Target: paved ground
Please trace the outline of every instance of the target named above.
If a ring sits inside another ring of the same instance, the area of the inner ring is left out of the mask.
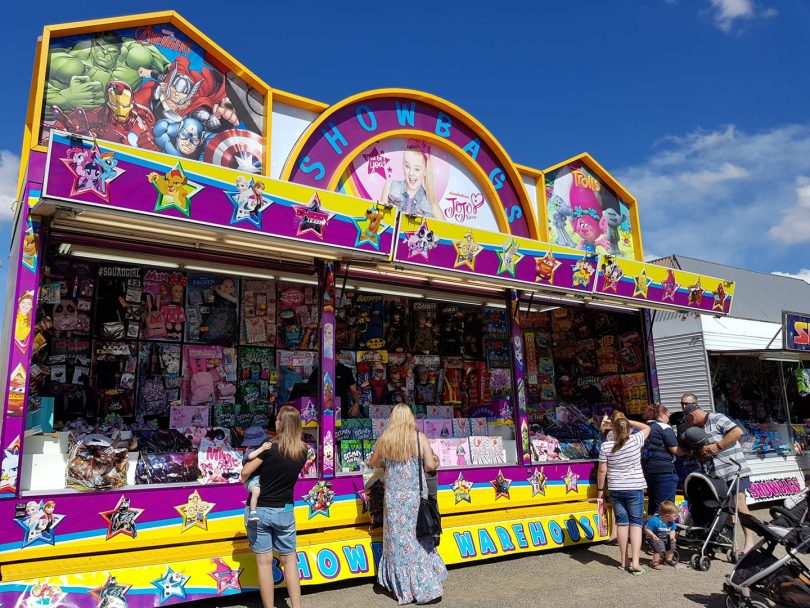
[[[445,595],[440,605],[446,608],[464,607],[511,608],[550,606],[557,608],[644,608],[648,607],[691,608],[702,606],[725,608],[725,598],[722,591],[723,577],[731,571],[731,565],[720,559],[713,561],[711,570],[705,573],[694,571],[685,565],[656,572],[644,566],[644,575],[632,576],[617,569],[618,548],[612,544],[600,544],[484,562],[451,569],[445,587]],[[347,608],[375,606],[396,608],[396,603],[369,579],[362,581],[304,588],[303,604],[305,608],[340,606]],[[197,602],[195,608],[262,608],[257,593],[235,596],[231,603],[223,603],[222,599]],[[277,591],[276,608],[288,606],[285,591]],[[642,554],[642,565],[649,563],[650,555]]]

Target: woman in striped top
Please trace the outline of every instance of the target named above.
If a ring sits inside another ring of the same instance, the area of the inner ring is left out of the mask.
[[[642,423],[628,420],[623,413],[616,411],[611,418],[611,433],[600,449],[597,477],[598,498],[603,498],[606,479],[609,488],[617,529],[617,537],[620,553],[620,567],[633,574],[641,574],[639,559],[642,537],[644,505],[644,492],[646,484],[641,463],[642,448],[650,432],[650,427]],[[632,550],[631,565],[627,567],[627,552],[628,536]],[[639,433],[631,434],[632,429],[637,429]]]

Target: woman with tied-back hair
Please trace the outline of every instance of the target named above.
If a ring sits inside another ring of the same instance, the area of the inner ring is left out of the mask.
[[[602,445],[600,449],[597,477],[598,498],[603,498],[606,480],[610,491],[610,498],[614,512],[620,556],[620,568],[632,574],[642,574],[639,558],[644,520],[644,491],[646,484],[641,464],[641,453],[644,443],[650,432],[650,427],[642,423],[628,420],[622,412],[613,412],[610,422],[612,433]],[[627,554],[628,536],[631,544],[631,566],[627,566]],[[637,429],[638,433],[632,434],[632,429]]]
[[[260,492],[257,504],[255,520],[249,518],[248,506],[245,513],[245,522],[249,544],[256,556],[260,595],[265,608],[273,608],[274,599],[273,550],[277,552],[282,565],[288,594],[293,608],[300,608],[301,597],[296,550],[296,526],[295,522],[293,488],[306,461],[307,447],[301,438],[302,430],[300,412],[292,406],[284,406],[278,412],[275,423],[276,435],[269,448],[243,466],[241,478],[244,483],[258,468],[260,483]]]
[[[443,581],[447,576],[447,570],[436,550],[433,537],[416,538],[416,524],[420,501],[420,476],[422,480],[422,498],[427,498],[428,487],[423,473],[436,470],[436,462],[427,437],[417,431],[414,415],[408,405],[400,404],[395,407],[385,430],[376,443],[370,463],[373,467],[385,466],[385,499],[383,525],[383,549],[378,568],[378,583],[395,595],[399,604],[423,604],[435,602],[443,595]],[[417,456],[420,451],[422,460]]]

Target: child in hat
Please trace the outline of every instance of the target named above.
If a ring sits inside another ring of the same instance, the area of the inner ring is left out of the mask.
[[[267,439],[267,433],[260,426],[253,426],[246,429],[242,446],[247,447],[260,446],[247,454],[243,464],[255,460],[263,452],[270,449],[272,442]],[[250,495],[249,505],[250,507],[248,520],[256,522],[259,520],[256,510],[257,504],[261,489],[260,484],[259,468],[245,483],[245,487]]]

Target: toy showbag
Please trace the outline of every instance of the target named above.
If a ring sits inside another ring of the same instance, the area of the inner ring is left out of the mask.
[[[416,355],[414,358],[415,364],[413,369],[414,377],[414,403],[417,405],[429,405],[437,403],[439,396],[439,374],[441,362],[440,357],[433,355]]]
[[[467,307],[464,312],[463,329],[463,356],[467,359],[471,359],[480,360],[484,358],[483,345],[484,314],[481,308]]]
[[[507,312],[505,308],[493,308],[489,307],[484,309],[484,330],[487,337],[493,340],[508,340],[509,336],[507,321]]]
[[[307,454],[305,463],[299,476],[301,478],[317,478],[318,476],[317,464],[318,456],[318,442],[317,433],[307,432],[306,431],[302,433],[302,438],[307,446]]]
[[[642,371],[644,369],[643,344],[641,336],[638,331],[628,331],[623,333],[619,337],[619,350],[618,352],[621,371],[625,373]]]
[[[71,433],[69,437],[70,445],[65,473],[65,485],[70,488],[81,490],[111,490],[125,486],[127,481],[128,449],[128,441],[120,439],[119,434],[115,432],[109,436],[98,433]]]
[[[461,305],[455,304],[441,304],[438,315],[439,325],[439,354],[443,356],[452,357],[460,357],[462,353],[463,342],[464,338],[464,311]]]
[[[230,445],[226,431],[222,429],[212,429],[205,437],[200,440],[198,451],[198,466],[200,473],[198,481],[202,484],[211,484],[226,483],[238,480],[242,464],[242,455]]]
[[[298,351],[276,350],[278,376],[277,387],[277,401],[280,405],[290,401],[290,394],[295,385],[301,383],[307,383],[313,370],[318,366],[317,351]]]
[[[359,349],[385,349],[384,306],[383,296],[356,292],[353,298],[353,312],[357,315],[353,321],[355,325],[355,341],[353,346]]]
[[[621,375],[623,390],[625,413],[638,415],[642,414],[648,403],[648,396],[645,373],[632,373]]]
[[[185,294],[187,279],[183,273],[148,270],[144,273],[141,303],[142,318],[141,323],[141,338],[147,340],[178,341],[182,339],[185,320]]]
[[[93,380],[92,385],[96,392],[95,414],[101,418],[109,414],[116,414],[122,417],[132,417],[135,412],[135,389],[138,358],[137,343],[132,342],[104,341],[94,342],[93,355]]]
[[[596,361],[599,374],[616,374],[619,370],[618,337],[615,335],[603,335],[598,338],[596,349]]]
[[[319,322],[317,309],[314,305],[314,291],[313,287],[296,284],[278,283],[278,308],[279,314],[277,343],[278,347],[287,350],[314,350],[318,348],[319,340]]]
[[[278,330],[277,325],[276,283],[270,280],[254,280],[242,279],[241,284],[241,344],[259,347],[275,347]]]
[[[462,384],[464,373],[464,362],[460,356],[443,358],[442,397],[441,402],[448,405],[458,405],[462,403]]]
[[[276,404],[278,375],[275,358],[277,353],[272,349],[268,349],[249,347],[241,347],[238,351],[238,411],[236,415],[236,425],[246,427],[256,425],[264,427],[268,425],[270,415],[274,413]]]
[[[415,365],[415,358],[409,353],[393,353],[389,351],[388,354],[387,377],[387,395],[386,400],[388,404],[396,405],[400,403],[413,404],[414,380],[413,370]]]
[[[411,340],[410,342],[413,354],[418,354],[423,355],[434,354],[438,352],[438,339],[439,335],[438,328],[438,303],[416,300],[411,303]]]
[[[384,313],[385,347],[389,353],[399,353],[410,352],[409,341],[409,308],[407,300],[403,297],[386,297],[384,300]]]
[[[97,271],[95,325],[95,336],[100,339],[112,340],[138,339],[140,334],[142,287],[142,268],[133,267],[99,265]]]
[[[152,416],[168,416],[170,405],[176,401],[179,405],[180,394],[181,346],[175,343],[159,342],[143,342],[139,344],[138,365],[138,383],[136,413],[145,417]]]
[[[191,406],[210,406],[223,405],[228,406],[232,409],[237,397],[235,349],[218,346],[186,345],[183,348],[183,379],[181,397],[182,405]]]
[[[225,346],[232,346],[236,344],[239,330],[238,322],[239,282],[237,278],[223,275],[198,273],[189,275],[187,288],[185,338],[186,342]]]
[[[369,411],[371,404],[385,404],[387,395],[386,367],[388,363],[388,351],[356,351],[356,383],[360,392],[360,410],[365,413]]]
[[[43,269],[44,279],[51,288],[40,290],[40,309],[44,312],[38,315],[38,329],[44,332],[43,337],[73,338],[91,335],[91,320],[93,313],[93,304],[96,270],[94,265],[65,258],[56,258],[52,264]],[[15,335],[15,339],[19,341],[20,337]]]

